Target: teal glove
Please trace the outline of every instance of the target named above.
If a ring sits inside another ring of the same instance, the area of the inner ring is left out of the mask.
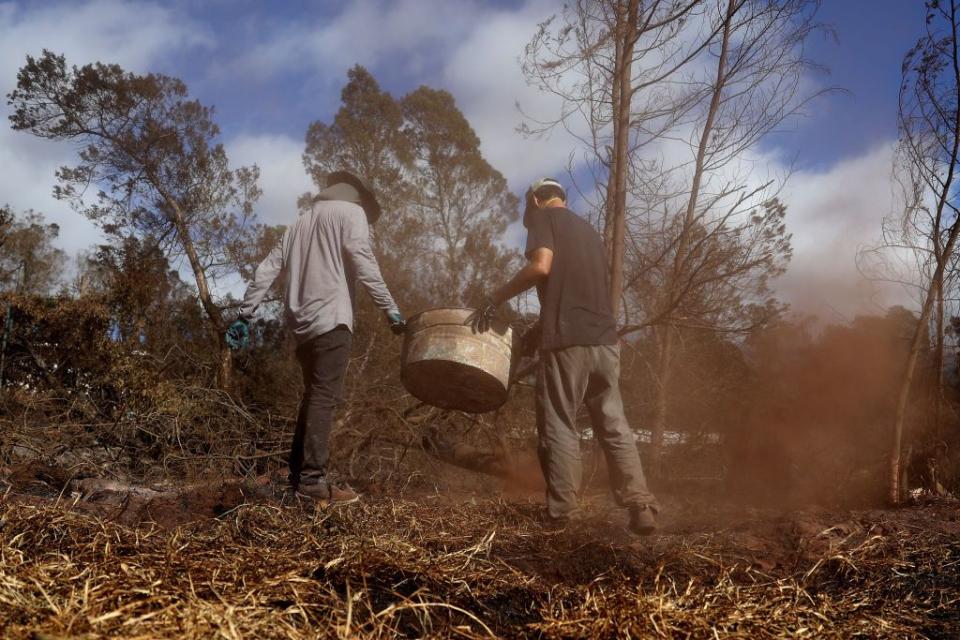
[[[399,311],[392,311],[387,313],[387,317],[390,324],[391,331],[396,335],[404,335],[406,328],[406,323],[403,317]]]
[[[230,325],[225,334],[225,340],[228,346],[234,351],[247,348],[249,344],[249,327],[247,321],[242,319],[238,319]]]

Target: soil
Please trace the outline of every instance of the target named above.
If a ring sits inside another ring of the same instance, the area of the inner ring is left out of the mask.
[[[114,481],[77,485],[64,470],[34,465],[0,470],[2,537],[10,558],[20,552],[24,561],[0,566],[0,582],[33,584],[21,575],[46,557],[48,536],[34,530],[38,512],[74,542],[54,547],[74,565],[107,566],[116,553],[146,566],[144,578],[117,578],[116,590],[132,589],[155,594],[140,613],[111,614],[129,603],[121,594],[96,611],[59,604],[13,614],[0,588],[0,635],[7,637],[52,632],[88,637],[215,635],[209,623],[184,622],[191,604],[172,621],[161,603],[173,597],[231,610],[251,609],[233,624],[253,637],[398,636],[687,637],[716,633],[731,637],[813,636],[818,637],[959,637],[960,627],[960,503],[945,499],[919,500],[907,508],[850,510],[757,508],[716,497],[662,495],[661,529],[652,537],[639,539],[625,530],[625,515],[602,494],[586,495],[582,517],[560,531],[543,526],[540,498],[512,491],[499,496],[434,494],[366,496],[360,505],[324,509],[291,497],[278,478],[208,480],[177,487],[139,487]],[[211,554],[202,572],[193,564],[179,570],[172,540],[193,540],[198,553]],[[104,526],[116,531],[116,548],[82,561]],[[234,572],[246,591],[214,586],[219,572]],[[341,626],[317,633],[316,620],[331,618]],[[157,539],[156,548],[129,542],[140,535]],[[170,572],[166,578],[154,576],[160,556]],[[59,568],[56,575],[84,576],[84,570]],[[253,632],[271,619],[277,625],[272,633]],[[103,585],[112,584],[114,570],[103,569]],[[431,618],[410,612],[439,608]],[[46,585],[46,597],[56,599],[55,586]],[[297,598],[313,599],[312,609]],[[344,602],[357,607],[344,614]]]

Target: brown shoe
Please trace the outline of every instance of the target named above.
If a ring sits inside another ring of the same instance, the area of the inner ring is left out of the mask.
[[[297,496],[320,502],[331,504],[347,504],[359,501],[359,495],[351,488],[346,484],[337,485],[323,481],[322,482],[311,484],[300,484],[295,492]]]
[[[655,532],[657,526],[655,513],[651,507],[644,505],[635,505],[630,507],[629,512],[629,521],[628,528],[635,534],[642,536],[648,536]]]
[[[574,510],[560,516],[556,517],[551,516],[545,509],[540,519],[540,525],[544,530],[558,532],[565,529],[581,519],[582,515],[579,510]]]

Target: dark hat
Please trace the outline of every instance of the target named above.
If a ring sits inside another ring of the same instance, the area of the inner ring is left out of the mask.
[[[359,195],[360,200],[357,204],[361,206],[366,214],[369,223],[374,224],[381,216],[382,210],[372,190],[358,177],[347,171],[339,170],[327,174],[326,186],[329,188],[337,184],[346,184],[354,188]]]

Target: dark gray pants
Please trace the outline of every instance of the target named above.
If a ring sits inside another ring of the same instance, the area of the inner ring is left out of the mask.
[[[619,386],[620,366],[619,346],[614,345],[576,346],[541,353],[541,363],[537,383],[537,418],[540,462],[547,484],[546,498],[548,514],[555,518],[567,517],[578,508],[577,497],[581,482],[580,434],[575,421],[581,405],[586,403],[594,433],[604,453],[614,494],[622,506],[644,505],[660,510],[655,497],[648,490],[634,436],[625,418]]]
[[[301,484],[314,484],[325,480],[329,455],[329,441],[335,409],[341,398],[343,383],[350,355],[352,335],[348,328],[343,325],[309,340],[298,347],[295,353],[302,371],[304,390],[299,409],[295,433],[289,458],[290,482],[294,489]]]

